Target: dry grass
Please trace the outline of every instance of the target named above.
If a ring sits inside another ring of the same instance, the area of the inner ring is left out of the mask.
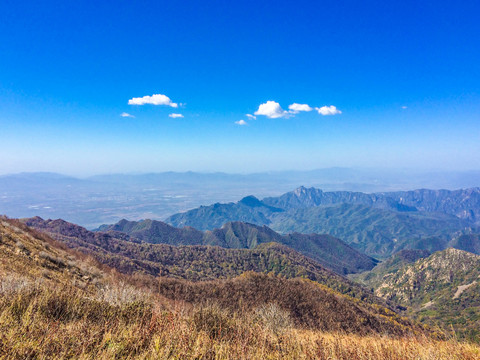
[[[231,284],[212,288],[211,284],[190,286],[171,280],[160,282],[142,282],[141,278],[124,276],[100,267],[89,259],[63,248],[50,239],[34,232],[25,233],[20,224],[0,220],[0,359],[249,359],[346,359],[350,360],[379,359],[401,360],[418,359],[480,359],[480,346],[472,344],[437,340],[421,335],[415,337],[378,335],[333,332],[300,329],[295,320],[296,306],[291,312],[285,311],[285,293],[280,293],[274,298],[257,298],[261,288],[268,294],[284,282],[260,276],[245,276],[236,280]],[[209,289],[220,293],[213,302],[187,301],[189,297],[197,299]],[[182,296],[165,298],[157,288],[161,285]],[[302,282],[295,282],[293,294],[298,294],[305,289]],[[243,299],[242,306],[227,306],[234,299]],[[320,290],[313,289],[311,296],[317,297]],[[291,299],[299,302],[299,296],[291,295]],[[251,281],[258,281],[257,285],[252,287]],[[322,313],[325,318],[330,314]]]
[[[131,295],[128,288],[125,296],[120,288],[117,295],[111,295],[111,289],[107,290],[109,295],[105,297],[105,289],[99,291],[94,296],[74,287],[50,288],[47,282],[33,282],[19,277],[17,282],[11,277],[1,280],[0,313],[0,359],[32,359],[36,358],[115,359],[133,358],[146,359],[346,359],[350,360],[371,359],[407,360],[412,359],[480,359],[480,347],[472,344],[435,340],[425,337],[410,337],[366,336],[295,329],[290,324],[288,315],[272,304],[244,313],[230,312],[214,304],[199,307],[187,308],[177,303],[166,305],[152,297],[147,301],[140,300],[138,293]]]

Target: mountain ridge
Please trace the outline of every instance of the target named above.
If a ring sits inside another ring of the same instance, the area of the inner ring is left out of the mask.
[[[94,257],[98,261],[127,274],[140,273],[152,275],[156,277],[169,277],[194,281],[203,281],[224,278],[232,278],[245,272],[252,271],[263,273],[271,273],[289,278],[303,277],[325,285],[341,293],[347,294],[356,298],[375,300],[371,293],[344,277],[326,268],[321,264],[284,245],[276,243],[263,243],[252,249],[230,249],[208,245],[184,245],[176,246],[165,244],[153,244],[142,242],[132,242],[128,238],[120,239],[114,237],[115,233],[103,232],[91,232],[77,225],[60,220],[43,220],[38,217],[21,220],[25,225],[46,233],[70,247]]]
[[[210,231],[202,232],[192,228],[176,228],[162,222],[151,220],[147,220],[138,222],[123,220],[116,224],[102,227],[102,231],[93,233],[73,227],[71,234],[82,233],[89,234],[88,239],[105,234],[119,237],[123,240],[140,241],[154,244],[185,245],[207,245],[228,248],[253,249],[263,243],[276,242],[288,246],[313,259],[322,265],[340,274],[346,274],[354,272],[359,272],[371,269],[377,264],[377,260],[360,253],[340,240],[331,236],[312,234],[308,235],[296,233],[282,236],[266,226],[259,226],[252,224],[240,222],[225,223],[221,228]],[[24,220],[27,225],[43,230],[59,233],[63,233],[63,226],[73,226],[61,220],[44,220],[37,217]]]

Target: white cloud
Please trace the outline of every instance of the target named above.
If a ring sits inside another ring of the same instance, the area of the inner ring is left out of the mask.
[[[256,116],[250,114],[246,114],[247,117],[251,120],[256,120]]]
[[[147,104],[158,105],[164,105],[176,108],[178,107],[178,104],[171,101],[171,99],[165,95],[159,94],[155,94],[151,96],[146,96],[134,98],[128,100],[128,104],[131,105],[143,105]]]
[[[288,115],[288,112],[283,110],[280,105],[280,104],[274,101],[268,101],[265,103],[260,105],[258,109],[254,114],[255,115],[262,115],[266,116],[270,118],[279,118],[284,117]]]
[[[288,106],[289,111],[284,111],[278,102],[272,101],[268,101],[265,103],[261,104],[256,112],[254,112],[254,115],[262,115],[271,118],[292,117],[302,112],[309,112],[315,109],[320,115],[335,115],[343,113],[333,105],[327,106],[317,107],[313,108],[307,104],[292,103],[292,104]],[[250,114],[245,115],[250,119],[256,119],[256,117]]]
[[[402,106],[401,108],[403,109],[407,109],[407,106]]]
[[[171,118],[181,118],[185,117],[181,114],[174,113],[167,115]]]
[[[124,112],[119,115],[122,117],[128,117],[133,118],[136,117],[128,113]]]
[[[289,106],[290,113],[296,114],[300,112],[300,111],[304,111],[308,112],[313,110],[314,109],[307,104],[302,104],[294,103],[290,105]]]
[[[245,120],[241,119],[243,120],[235,121],[235,124],[243,126],[245,125],[249,125],[248,124]]]
[[[332,105],[330,106],[324,106],[317,108],[319,107],[314,108],[318,111],[318,113],[325,116],[328,115],[335,115],[343,113],[334,106]]]

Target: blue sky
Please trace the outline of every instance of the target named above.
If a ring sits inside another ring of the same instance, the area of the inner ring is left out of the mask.
[[[196,171],[250,172],[268,170],[311,169],[335,166],[360,167],[451,169],[480,169],[480,3],[476,1],[206,1],[96,1],[5,1],[0,3],[0,172],[51,171],[77,175],[117,172]],[[299,108],[311,111],[288,110],[292,104],[308,105]],[[136,99],[157,94],[165,97]],[[158,104],[137,104],[150,101]]]

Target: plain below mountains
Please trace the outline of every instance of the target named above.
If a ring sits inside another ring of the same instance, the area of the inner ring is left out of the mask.
[[[479,229],[480,209],[480,188],[451,191],[447,190],[420,190],[399,192],[367,194],[358,192],[324,192],[318,189],[301,187],[295,190],[278,197],[260,200],[252,196],[247,197],[235,203],[216,204],[201,207],[170,216],[165,222],[177,227],[189,226],[204,230],[210,230],[230,221],[244,221],[260,225],[267,225],[276,231],[283,233],[297,232],[302,233],[323,233],[338,237],[355,248],[369,255],[384,258],[403,249],[423,248],[432,251],[445,249],[450,242],[462,235],[475,233]]]
[[[38,216],[45,218],[61,218],[91,229],[101,225],[114,223],[124,218],[132,220],[148,219],[163,220],[170,215],[200,206],[217,202],[225,202],[236,201],[249,194],[256,194],[261,197],[280,195],[295,188],[300,184],[326,189],[330,191],[341,190],[372,192],[417,188],[419,183],[428,188],[461,188],[476,186],[480,183],[480,171],[429,173],[421,173],[409,171],[376,171],[372,169],[363,169],[330,168],[311,171],[295,171],[260,173],[247,175],[218,173],[172,172],[136,174],[115,174],[94,176],[87,178],[76,178],[53,173],[27,173],[0,175],[0,213],[19,218]],[[222,223],[211,228],[221,227]]]

